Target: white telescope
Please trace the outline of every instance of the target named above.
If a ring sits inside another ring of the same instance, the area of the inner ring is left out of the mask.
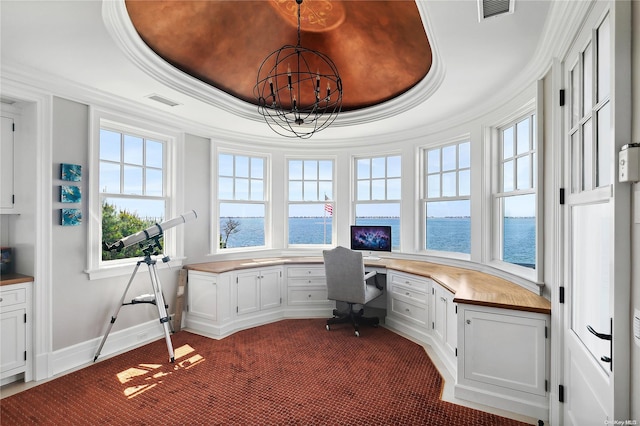
[[[163,235],[164,231],[197,218],[197,213],[193,210],[170,220],[152,226],[144,230],[123,238],[112,244],[109,244],[103,241],[103,249],[107,251],[119,251],[126,247]]]

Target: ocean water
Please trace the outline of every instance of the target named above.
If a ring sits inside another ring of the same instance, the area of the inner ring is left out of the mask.
[[[535,218],[506,218],[504,226],[504,261],[530,267],[535,266]],[[470,254],[470,218],[465,217],[460,218],[430,218],[427,222],[427,249],[458,252]],[[325,221],[322,217],[289,218],[289,244],[331,244],[331,238],[332,228],[330,218]],[[264,220],[260,218],[232,218],[240,223],[237,233],[230,235],[227,244],[228,248],[256,246],[264,245]],[[399,249],[400,245],[399,239],[400,235],[399,218],[359,218],[357,225],[390,225],[392,229],[392,244],[394,249]],[[223,218],[220,223],[222,227],[227,218]]]

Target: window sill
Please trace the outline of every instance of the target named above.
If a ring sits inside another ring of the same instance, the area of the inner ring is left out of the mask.
[[[116,265],[104,266],[97,269],[86,270],[84,271],[88,276],[90,280],[96,280],[108,278],[124,276],[132,274],[137,262],[131,261],[133,262],[121,263]],[[168,263],[162,262],[162,258],[159,256],[153,259],[157,261],[156,265],[158,270],[181,268],[183,265],[184,257],[178,258],[172,258]]]

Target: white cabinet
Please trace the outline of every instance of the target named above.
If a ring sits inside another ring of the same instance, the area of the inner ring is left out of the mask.
[[[282,303],[281,282],[282,268],[265,268],[263,269],[254,269],[236,273],[236,311],[238,315],[242,315],[275,308],[280,307]]]
[[[222,334],[220,326],[230,319],[231,315],[230,280],[230,273],[216,274],[207,273],[190,270],[188,274],[187,297],[187,306],[185,320],[185,327],[209,333],[209,334],[218,335]]]
[[[11,212],[14,206],[14,136],[14,122],[13,118],[2,116],[1,121],[0,150],[0,211]]]
[[[421,340],[426,340],[429,333],[429,296],[431,285],[431,280],[413,275],[394,271],[387,272],[387,316],[384,321],[391,326],[412,336]]]
[[[458,373],[454,396],[542,419],[548,418],[548,399],[547,395],[549,344],[548,334],[549,316],[544,314],[485,307],[473,305],[459,304],[458,315],[459,332],[458,345]]]
[[[455,362],[455,358],[457,354],[457,307],[453,300],[455,295],[437,283],[433,281],[431,295],[431,306],[432,318],[431,322],[432,334],[435,348],[438,352],[443,361],[454,376],[456,371]]]
[[[0,292],[0,384],[5,384],[19,379],[23,377],[25,381],[31,381],[31,300],[32,282],[2,286]]]
[[[315,316],[320,317],[327,317],[331,316],[331,311],[335,306],[335,302],[328,300],[326,283],[325,270],[323,265],[297,265],[286,267],[287,287],[287,316],[303,317],[307,318]]]

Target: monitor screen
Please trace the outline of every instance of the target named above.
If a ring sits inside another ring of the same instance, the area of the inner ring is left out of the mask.
[[[351,250],[376,251],[384,251],[391,252],[392,247],[391,230],[391,226],[379,226],[371,225],[367,226],[351,225]]]

